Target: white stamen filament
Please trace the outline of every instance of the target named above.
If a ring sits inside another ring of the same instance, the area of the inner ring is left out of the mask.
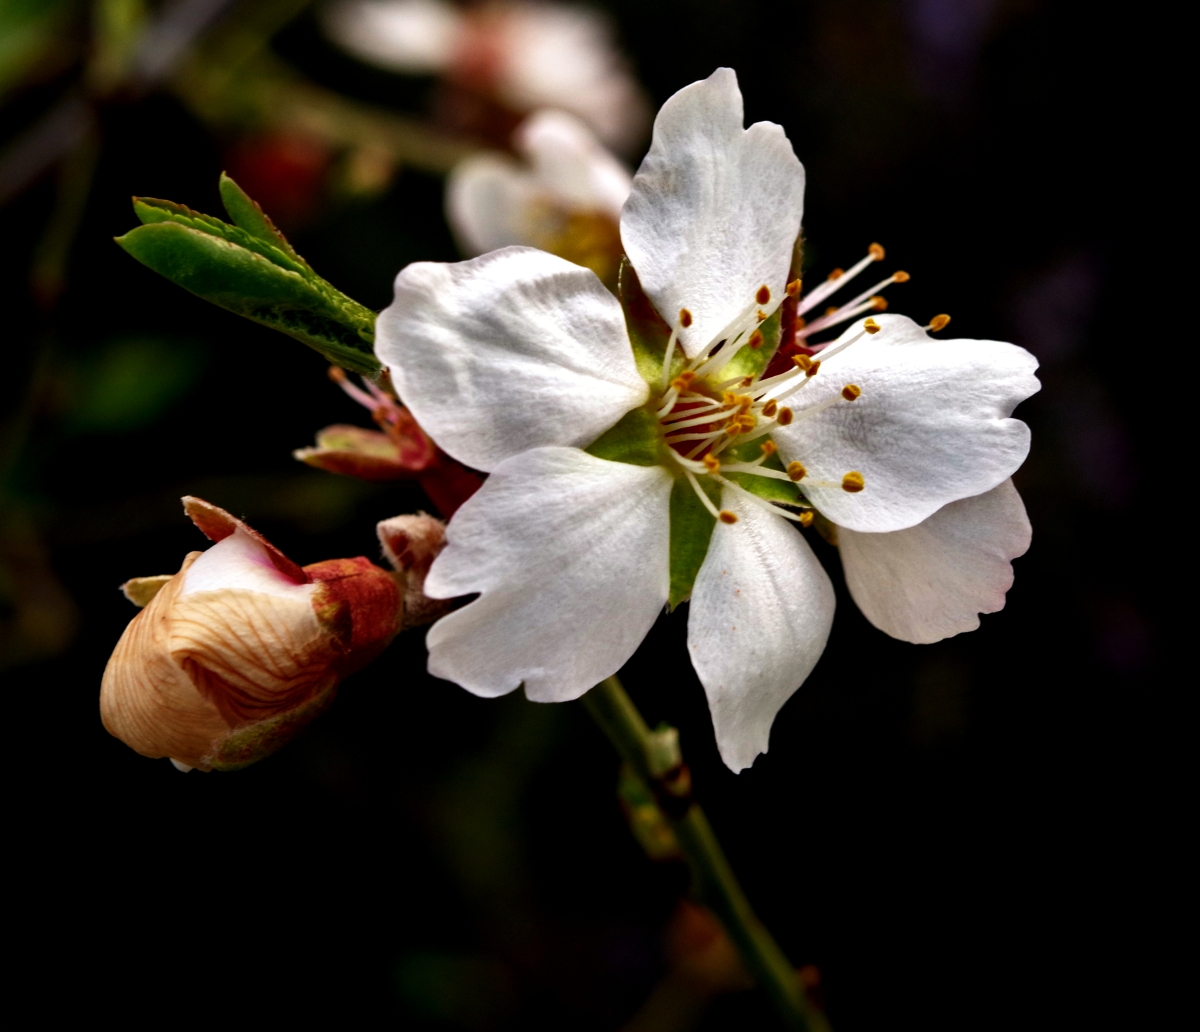
[[[805,339],[811,335],[877,309],[873,303],[869,301],[847,309],[840,309],[828,317],[818,321],[798,331],[796,335],[798,339]]]
[[[719,511],[703,489],[691,470],[685,469],[685,475],[698,496],[704,505],[713,516],[715,518],[719,519]]]
[[[722,369],[755,337],[755,329],[777,309],[785,294],[772,305],[759,305],[757,297],[710,345],[686,363],[679,379],[670,380],[670,364],[686,312],[682,311],[667,343],[662,376],[663,395],[657,413],[668,446],[696,443],[685,453],[672,456],[707,510],[717,520],[722,515],[697,478],[707,475],[756,506],[802,524],[811,523],[810,515],[802,517],[760,497],[720,475],[726,472],[797,483],[786,471],[763,465],[776,449],[767,443],[758,458],[721,464],[718,457],[734,444],[740,447],[771,434],[779,426],[814,417],[842,401],[852,401],[862,392],[852,389],[853,399],[839,391],[802,410],[780,407],[779,402],[800,391],[815,375],[819,366],[867,335],[867,325],[840,343],[817,352],[812,361],[767,378],[734,377],[715,385],[706,381],[699,390],[692,389],[692,383]],[[815,320],[806,331],[811,332],[851,319],[877,306],[873,295],[897,278],[892,275],[826,317]],[[837,279],[820,286],[798,309],[805,312],[883,256],[881,248],[874,244],[869,255]],[[724,392],[720,402],[711,396],[715,392]],[[808,511],[811,507],[798,502],[794,504]]]
[[[682,320],[682,310],[677,316],[674,327],[672,329],[666,349],[662,369],[661,389],[665,392],[670,382],[671,363]]]
[[[665,438],[667,443],[671,444],[694,440],[714,440],[725,434],[724,428],[719,430],[706,433],[680,434],[673,434]]]
[[[757,463],[722,463],[721,468],[722,472],[738,472],[795,482],[785,471],[763,468]]]
[[[725,410],[726,406],[721,403],[716,403],[697,416],[671,421],[663,420],[662,424],[668,433],[690,426],[714,422],[720,418],[719,412]],[[690,414],[694,410],[689,409],[680,415]]]
[[[877,259],[873,253],[869,254],[836,279],[827,280],[816,288],[806,297],[801,299],[797,311],[797,315],[803,315],[825,299],[845,286]]]
[[[735,493],[756,505],[774,514],[800,523],[804,522],[801,517],[776,504],[761,498],[729,480],[719,475],[714,475],[714,479],[720,483],[731,488]]]

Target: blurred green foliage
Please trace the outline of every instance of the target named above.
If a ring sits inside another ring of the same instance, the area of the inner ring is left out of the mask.
[[[70,0],[0,0],[0,100],[4,98],[13,87],[25,79],[41,64],[47,63],[50,53],[61,46],[64,25],[78,5]]]
[[[70,434],[121,433],[141,429],[153,422],[193,387],[207,362],[207,351],[197,340],[182,337],[132,336],[109,341],[96,352],[85,356],[67,370],[70,403],[65,415],[65,430]]]

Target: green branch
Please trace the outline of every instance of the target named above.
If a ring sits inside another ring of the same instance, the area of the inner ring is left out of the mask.
[[[615,676],[610,677],[589,691],[581,701],[627,763],[654,791],[660,807],[669,819],[679,845],[691,869],[701,899],[717,915],[755,981],[766,991],[789,1029],[799,1032],[830,1032],[826,1018],[808,1001],[796,971],[753,911],[738,882],[701,807],[691,799],[690,775],[679,751],[677,731],[673,728],[652,732]]]

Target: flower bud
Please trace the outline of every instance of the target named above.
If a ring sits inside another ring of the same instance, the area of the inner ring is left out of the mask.
[[[405,626],[416,626],[432,622],[453,608],[453,601],[428,598],[424,593],[423,586],[432,563],[445,545],[445,523],[424,513],[413,515],[401,515],[377,523],[377,532],[385,558],[405,578],[404,613]]]
[[[145,757],[170,757],[179,769],[239,769],[275,751],[332,702],[339,681],[380,654],[403,624],[403,598],[394,576],[363,558],[337,559],[299,567],[254,530],[221,509],[195,498],[184,498],[185,511],[215,544],[206,551],[190,553],[174,577],[138,578],[124,586],[127,597],[146,606],[128,625],[106,667],[101,688],[101,716],[106,729]]]

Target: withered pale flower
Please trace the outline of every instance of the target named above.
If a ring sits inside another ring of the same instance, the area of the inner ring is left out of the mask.
[[[502,120],[504,112],[518,116],[545,107],[564,109],[582,119],[609,146],[624,152],[639,142],[648,121],[647,101],[615,43],[611,24],[603,14],[582,5],[506,0],[494,0],[465,7],[442,0],[334,0],[322,8],[322,22],[330,38],[360,60],[399,74],[436,75],[478,99],[491,100],[493,121]]]
[[[103,676],[100,705],[104,727],[139,753],[152,758],[169,757],[179,769],[230,770],[246,766],[278,749],[332,702],[338,682],[376,657],[405,623],[405,573],[391,574],[362,557],[330,560],[300,567],[242,521],[199,498],[184,498],[185,512],[215,544],[205,552],[191,552],[175,576],[138,578],[124,585],[127,598],[146,607],[132,620],[114,650]],[[440,546],[440,523],[430,517],[408,517],[419,522],[434,551]]]
[[[532,114],[513,132],[512,143],[520,161],[499,152],[476,154],[460,162],[446,182],[446,213],[461,250],[470,257],[511,245],[534,246],[592,270],[614,292],[622,249],[619,226],[620,212],[631,190],[632,175],[579,118],[562,111],[545,109]]]
[[[418,481],[433,503],[445,516],[449,516],[482,485],[482,478],[440,452],[404,407],[376,385],[366,381],[361,388],[352,383],[343,370],[332,366],[329,376],[346,394],[369,411],[380,430],[374,431],[353,425],[335,424],[316,432],[316,446],[294,450],[293,457],[309,465],[333,473],[371,481],[414,479]],[[405,516],[396,519],[411,520],[417,518]]]

